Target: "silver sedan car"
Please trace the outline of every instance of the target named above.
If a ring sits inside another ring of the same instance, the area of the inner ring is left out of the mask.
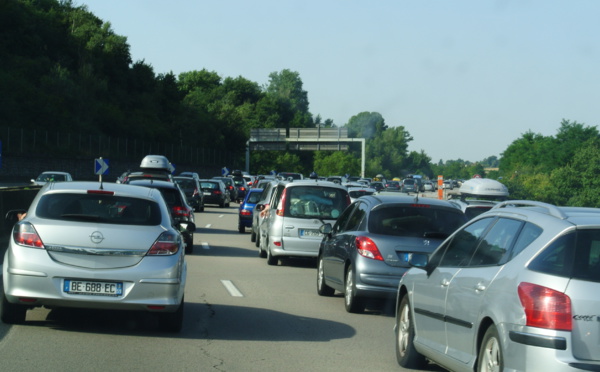
[[[399,285],[396,321],[396,353],[399,364],[404,367],[420,368],[427,359],[453,371],[600,371],[600,365],[600,236],[600,209],[560,207],[533,201],[506,201],[473,219],[448,238],[431,256],[412,254],[408,263],[417,266],[406,272]]]
[[[1,318],[6,324],[24,323],[28,309],[40,306],[145,311],[158,313],[160,326],[164,331],[178,332],[182,325],[187,266],[184,254],[184,243],[159,190],[132,185],[90,182],[49,183],[40,190],[23,219],[15,224],[10,242],[4,258]],[[195,229],[194,224],[188,224],[189,229]]]

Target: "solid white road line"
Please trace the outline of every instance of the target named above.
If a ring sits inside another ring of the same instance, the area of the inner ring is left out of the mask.
[[[230,280],[221,280],[222,283],[230,294],[231,296],[236,297],[243,297],[242,293],[240,292]]]

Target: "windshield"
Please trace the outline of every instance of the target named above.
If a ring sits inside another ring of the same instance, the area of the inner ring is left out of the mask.
[[[42,197],[36,208],[36,215],[41,218],[58,220],[131,225],[160,225],[162,218],[158,204],[150,200],[127,197],[120,197],[104,194],[76,194],[60,193],[58,194],[48,194]]]
[[[297,186],[295,187],[289,187],[286,192],[286,198],[285,215],[293,217],[304,218],[313,218],[336,219],[348,205],[347,191],[342,189],[316,186]]]

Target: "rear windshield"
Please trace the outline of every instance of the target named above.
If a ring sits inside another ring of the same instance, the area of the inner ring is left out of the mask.
[[[286,189],[286,196],[285,215],[298,218],[313,218],[336,219],[348,205],[347,191],[343,189],[317,186],[297,186]]]
[[[260,201],[260,197],[262,194],[262,189],[259,193],[259,191],[252,192],[249,194],[247,202],[250,203],[257,203]]]
[[[131,225],[160,225],[162,217],[159,205],[155,202],[150,200],[102,194],[72,194],[62,193],[60,194],[47,194],[40,199],[36,209],[36,215],[42,218],[58,220]]]
[[[427,205],[418,206],[406,205],[395,205],[376,209],[371,212],[369,222],[369,231],[378,234],[398,236],[425,237],[445,239],[466,222],[465,216],[461,211],[450,208],[438,208]]]
[[[403,184],[406,185],[414,185],[415,183],[416,182],[412,179],[407,179],[403,181]]]
[[[219,190],[219,186],[217,183],[213,182],[201,182],[201,188],[204,190]]]
[[[195,180],[191,179],[175,179],[175,180],[182,188],[187,189],[192,189],[196,188],[196,184]]]
[[[53,182],[66,181],[66,175],[62,174],[55,174],[45,173],[39,176],[38,175],[37,181],[44,182]]]

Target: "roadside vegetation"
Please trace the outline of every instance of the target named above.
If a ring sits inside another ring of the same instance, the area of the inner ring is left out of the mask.
[[[378,112],[359,112],[344,123],[337,123],[309,111],[309,100],[299,73],[285,69],[270,74],[264,87],[243,77],[222,77],[216,72],[204,69],[180,73],[155,73],[152,66],[144,61],[132,61],[127,38],[114,32],[110,24],[69,0],[9,0],[0,2],[0,126],[29,131],[49,131],[101,135],[107,137],[169,142],[174,146],[193,145],[206,150],[226,149],[234,155],[233,169],[244,167],[246,141],[252,128],[288,128],[347,127],[349,136],[366,138],[366,177],[382,174],[388,178],[419,174],[436,180],[439,174],[448,179],[467,179],[475,175],[499,179],[509,187],[512,198],[533,199],[563,205],[600,207],[600,169],[599,134],[597,128],[565,119],[559,125],[556,135],[548,136],[527,132],[509,144],[501,156],[471,161],[460,159],[434,162],[425,152],[407,151],[413,138],[405,126],[386,123]],[[308,173],[315,171],[321,175],[360,174],[360,147],[352,144],[349,151],[256,151],[251,153],[250,164],[254,173],[265,174],[272,170]],[[48,149],[43,155],[78,156],[75,149]]]

